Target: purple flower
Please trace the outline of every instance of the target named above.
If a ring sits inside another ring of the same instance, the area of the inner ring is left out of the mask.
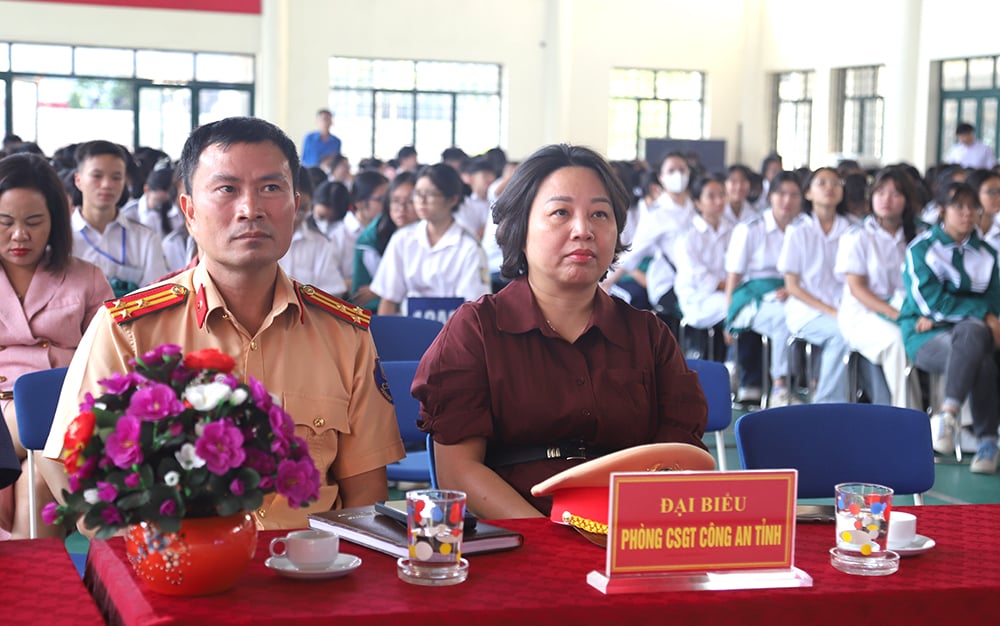
[[[44,506],[41,515],[42,519],[45,524],[51,525],[61,521],[62,516],[58,509],[58,504],[55,502],[50,502]]]
[[[183,352],[181,346],[170,344],[163,344],[143,354],[140,359],[146,366],[155,366],[166,357],[179,355]]]
[[[140,419],[144,421],[158,421],[168,417],[180,414],[184,410],[184,406],[179,400],[171,387],[160,383],[154,383],[137,390],[131,398],[126,414]]]
[[[184,427],[183,423],[179,422],[172,422],[169,426],[168,431],[170,435],[175,437],[181,435],[184,431]]]
[[[175,514],[177,509],[176,502],[172,499],[166,499],[160,506],[159,511],[161,515],[166,516],[171,516]]]
[[[251,391],[251,395],[255,404],[263,411],[269,411],[273,404],[273,400],[263,384],[250,375],[248,385]]]
[[[270,446],[271,451],[278,457],[284,459],[289,457],[291,447],[289,441],[283,437],[276,435]]]
[[[133,371],[127,374],[113,373],[110,377],[98,381],[110,394],[120,395],[133,388],[148,381],[145,377]]]
[[[76,473],[77,476],[81,479],[91,478],[98,465],[98,457],[90,457],[80,466]]]
[[[294,435],[291,439],[291,443],[292,447],[290,456],[293,460],[297,460],[308,457],[308,446],[304,439]]]
[[[235,495],[240,496],[245,493],[245,487],[243,482],[238,479],[234,479],[230,484],[230,491]]]
[[[230,389],[234,390],[238,388],[240,384],[240,382],[238,378],[230,373],[218,373],[213,378],[214,382],[219,382],[225,384],[230,387]]]
[[[138,487],[141,483],[141,479],[138,473],[131,473],[124,478],[124,483],[127,487],[132,488]]]
[[[277,462],[273,456],[257,448],[249,447],[245,449],[245,466],[254,470],[263,477],[272,475],[276,472],[277,466]]]
[[[308,459],[294,461],[285,459],[279,464],[276,485],[276,489],[279,494],[286,497],[291,507],[296,508],[304,506],[309,502],[318,498],[319,482],[319,473],[312,461]]]
[[[79,472],[68,475],[69,490],[72,492],[76,492],[80,490],[81,484],[81,477],[79,476]]]
[[[283,408],[277,405],[272,405],[268,412],[269,422],[273,431],[276,435],[280,434],[287,437],[292,435],[294,431],[294,421]]]
[[[80,412],[87,412],[91,411],[94,405],[96,400],[92,394],[89,391],[85,393],[84,401],[80,405]]]
[[[118,494],[118,489],[111,483],[101,481],[97,481],[98,496],[100,500],[108,502],[113,502],[116,498]]]
[[[103,522],[107,525],[116,525],[121,524],[123,520],[119,511],[115,506],[108,506],[101,511],[101,517]]]
[[[106,441],[106,455],[114,465],[120,468],[128,468],[137,463],[141,462],[143,458],[139,440],[141,424],[140,419],[125,414],[118,420],[115,431],[110,434]]]
[[[243,441],[243,436],[239,429],[230,425],[227,420],[206,423],[201,437],[197,441],[195,445],[196,451],[199,457],[205,460],[207,469],[214,474],[221,475],[231,468],[239,467],[244,461],[246,456],[242,447]]]
[[[268,491],[272,489],[274,485],[274,479],[270,476],[262,477],[259,483],[259,488],[264,491]]]

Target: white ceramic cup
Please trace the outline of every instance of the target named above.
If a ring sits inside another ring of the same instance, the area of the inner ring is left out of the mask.
[[[333,533],[317,530],[301,530],[292,532],[285,536],[273,539],[270,544],[270,554],[275,557],[284,557],[296,567],[302,570],[321,570],[331,565],[338,556],[339,548],[339,536]]]
[[[916,539],[916,515],[906,512],[899,512],[893,511],[890,516],[890,520],[888,534],[888,549],[902,548],[911,544]]]

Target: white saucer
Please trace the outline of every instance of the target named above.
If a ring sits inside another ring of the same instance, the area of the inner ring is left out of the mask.
[[[285,577],[295,579],[310,579],[315,580],[337,578],[348,574],[359,567],[363,563],[360,557],[340,552],[335,561],[325,568],[316,570],[302,570],[295,566],[285,556],[269,557],[265,562],[266,567]]]
[[[926,552],[935,547],[936,543],[933,539],[919,534],[918,533],[910,543],[898,547],[893,544],[889,544],[887,548],[898,553],[902,557],[915,556]]]

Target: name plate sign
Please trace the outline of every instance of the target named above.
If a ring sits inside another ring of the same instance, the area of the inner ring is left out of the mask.
[[[793,564],[797,472],[793,470],[728,472],[667,472],[615,473],[611,475],[606,575],[757,569],[791,568]]]

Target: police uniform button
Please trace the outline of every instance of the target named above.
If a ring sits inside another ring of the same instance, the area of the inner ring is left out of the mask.
[[[325,424],[325,419],[321,417],[318,417],[314,418],[313,423],[314,427],[319,428],[323,427]]]
[[[266,515],[266,510],[263,508],[261,508],[256,511],[256,513],[260,518],[264,518]]]
[[[249,345],[250,349],[253,350],[257,350],[258,346],[256,341],[251,341]]]

